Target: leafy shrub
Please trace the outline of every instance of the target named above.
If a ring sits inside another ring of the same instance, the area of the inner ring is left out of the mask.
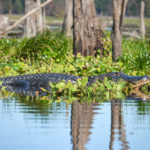
[[[71,42],[67,38],[62,35],[58,34],[55,34],[49,31],[45,31],[45,32],[29,39],[28,38],[25,44],[20,50],[20,57],[22,57],[25,59],[29,59],[32,61],[49,61],[51,57],[52,58],[57,62],[61,61],[66,58],[66,54],[70,49],[71,51]]]
[[[1,39],[0,42],[0,53],[1,57],[0,58],[0,62],[7,62],[19,60],[20,61],[25,60],[33,62],[45,62],[50,61],[50,58],[52,58],[57,62],[61,61],[65,59],[66,55],[72,48],[72,41],[66,37],[58,33],[53,33],[47,30],[41,34],[40,33],[36,36],[28,39],[27,38],[21,39]]]
[[[60,82],[56,84],[51,82],[49,83],[51,87],[51,92],[44,90],[46,89],[41,89],[46,92],[47,92],[51,95],[52,99],[56,99],[60,97],[60,96],[70,99],[77,97],[88,97],[86,98],[91,99],[94,97],[100,97],[104,100],[105,98],[106,100],[116,98],[122,98],[123,95],[124,97],[123,90],[124,86],[125,88],[126,83],[123,81],[122,80],[119,82],[118,83],[107,79],[106,77],[104,81],[98,81],[95,83],[87,87],[88,79],[87,77],[83,77],[82,79],[78,79],[76,83],[74,84],[70,82],[66,83],[64,82]]]
[[[150,48],[150,40],[144,40],[146,41],[140,40],[129,40],[125,39],[127,40],[123,40],[123,55],[120,60],[122,62],[123,62],[127,70],[127,73],[129,70],[133,72],[133,71],[142,72],[140,73],[141,75],[146,74],[150,74],[150,50],[149,52]]]
[[[14,60],[14,57],[16,54],[17,47],[19,47],[19,40],[13,39],[1,39],[0,42],[0,60],[1,64],[3,61],[3,63],[5,62],[9,62]]]

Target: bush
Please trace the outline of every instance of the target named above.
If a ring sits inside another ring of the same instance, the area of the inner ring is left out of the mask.
[[[146,74],[150,74],[150,68],[149,70],[150,62],[150,40],[144,40],[146,41],[140,40],[129,40],[125,39],[127,40],[123,40],[123,45],[122,43],[123,51],[123,55],[120,60],[121,61],[122,61],[128,70],[132,71],[136,71],[141,72],[141,75]]]
[[[11,61],[22,60],[27,60],[33,62],[46,62],[50,61],[50,58],[53,58],[56,62],[63,61],[61,60],[65,59],[66,55],[72,48],[72,44],[71,40],[62,35],[57,33],[53,33],[49,31],[46,31],[41,34],[40,33],[36,36],[28,39],[4,39],[0,40],[0,53],[1,55],[0,62],[10,62],[11,59]]]
[[[26,59],[30,58],[31,61],[49,61],[51,57],[52,58],[57,62],[61,61],[66,58],[66,53],[68,53],[71,48],[71,42],[67,38],[62,35],[58,34],[55,34],[49,31],[45,31],[45,32],[27,40],[25,45],[22,48],[20,54],[20,56]]]

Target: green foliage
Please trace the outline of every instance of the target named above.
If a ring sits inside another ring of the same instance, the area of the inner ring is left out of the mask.
[[[26,42],[19,53],[20,53],[20,57],[22,57],[25,59],[29,58],[28,57],[32,60],[31,61],[37,60],[35,61],[47,61],[51,59],[49,58],[53,58],[56,62],[62,61],[64,59],[65,59],[66,54],[71,48],[70,43],[69,45],[69,40],[65,37],[64,36],[59,34],[55,34],[51,32],[47,31],[45,31],[45,32],[27,40]]]
[[[99,13],[103,12],[104,15],[112,15],[112,0],[95,0],[95,2],[97,13],[101,14]],[[128,0],[126,14],[129,16],[139,16],[140,14],[140,6],[141,0],[130,0],[129,2]],[[145,2],[145,14],[148,18],[150,15],[150,1],[148,0],[144,0]]]
[[[104,12],[109,9],[107,9],[107,8],[109,4],[110,6],[111,2],[110,0],[95,0],[95,3],[96,9],[98,13]],[[109,12],[108,11],[108,13],[109,13]]]
[[[16,50],[19,45],[20,41],[19,40],[11,39],[1,39],[0,42],[0,57],[1,55],[0,59],[0,63],[4,62],[2,63],[6,62],[11,63],[9,62],[14,60],[14,56],[16,52]]]
[[[117,63],[113,63],[112,59],[111,46],[111,41],[109,37],[103,40],[105,52],[103,57],[99,54],[96,58],[91,56],[83,57],[79,54],[76,57],[70,53],[72,53],[72,41],[69,39],[61,35],[48,32],[44,32],[43,34],[39,34],[35,37],[28,39],[1,39],[0,42],[0,75],[2,76],[22,74],[32,73],[36,73],[40,72],[43,73],[49,72],[64,73],[73,74],[81,76],[90,76],[107,73],[107,72],[122,71],[130,75],[150,75],[150,50],[149,52],[150,46],[150,40],[144,40],[146,41],[138,40],[133,40],[123,39],[122,46],[123,51],[123,55]]]
[[[139,75],[150,74],[150,50],[149,52],[150,46],[150,40],[144,40],[146,41],[140,40],[130,40],[127,39],[123,40],[123,46],[122,44],[123,50],[123,57],[121,57],[120,62],[124,63],[126,68],[126,72],[130,72],[132,75],[136,75],[135,72],[136,71],[138,76]],[[133,73],[135,74],[132,74]]]
[[[14,13],[19,13],[19,14],[23,13],[24,9],[23,10],[23,5],[21,4],[23,4],[21,0],[15,0],[14,4],[13,7],[14,5],[13,9]]]
[[[68,83],[62,82],[57,83],[59,84],[49,83],[52,89],[52,93],[54,93],[51,95],[56,96],[61,95],[72,96],[76,95],[85,96],[86,94],[86,88],[88,80],[88,78],[86,77],[81,78],[83,79],[78,79],[76,83],[74,84],[71,82],[66,82]]]
[[[50,60],[52,58],[57,62],[61,61],[65,59],[66,55],[71,49],[72,47],[71,42],[72,41],[62,35],[55,33],[53,33],[49,31],[45,31],[45,32],[29,39],[19,39],[21,40],[13,39],[1,39],[0,42],[0,52],[1,56],[0,59],[0,63],[10,63],[10,61],[16,62],[16,60],[19,61],[26,60],[30,60],[30,62],[37,62],[39,63],[44,61],[46,62]]]
[[[96,98],[101,97],[103,100],[123,98],[124,96],[123,92],[122,92],[125,87],[126,83],[124,81],[116,82],[109,80],[106,77],[105,79],[102,83],[102,81],[98,81],[95,83],[87,87],[88,79],[87,77],[83,77],[82,79],[78,79],[76,83],[74,84],[70,82],[64,83],[66,82],[60,82],[56,84],[52,83],[49,83],[51,87],[51,92],[47,91],[50,95],[52,99],[56,99],[60,98],[60,96],[64,98],[62,99],[73,99],[79,97],[86,97],[87,99],[91,99],[94,97]],[[46,91],[45,89],[42,90]]]

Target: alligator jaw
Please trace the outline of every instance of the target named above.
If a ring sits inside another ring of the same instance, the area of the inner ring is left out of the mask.
[[[143,78],[143,80],[138,81],[134,83],[132,83],[132,87],[134,88],[138,88],[137,89],[150,83],[150,77],[146,76]]]

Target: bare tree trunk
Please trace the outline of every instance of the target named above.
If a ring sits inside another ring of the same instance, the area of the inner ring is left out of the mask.
[[[24,33],[26,37],[31,37],[36,35],[38,33],[36,32],[41,32],[43,30],[43,26],[42,13],[41,9],[40,9],[26,19],[25,24],[25,30],[24,28],[25,33]],[[25,12],[27,13],[34,9],[34,8],[39,7],[41,3],[40,0],[25,0]]]
[[[4,12],[3,11],[2,1],[0,1],[0,13]]]
[[[62,31],[65,35],[66,33],[66,36],[72,36],[72,32],[73,18],[73,0],[65,0],[65,13],[64,22],[62,27]]]
[[[105,35],[104,34],[102,30],[100,29],[97,18],[95,8],[94,0],[73,0],[73,31],[74,49],[74,54],[77,55],[77,53],[81,53],[81,55],[85,56],[94,55],[96,51],[97,50],[102,48],[103,46],[101,37]]]
[[[145,27],[144,18],[144,14],[145,2],[143,1],[141,1],[141,6],[140,19],[140,30],[142,39],[145,39]]]
[[[45,7],[42,8],[42,12],[43,24],[43,28],[47,27],[46,26],[46,11]]]
[[[12,12],[12,0],[9,0],[9,16],[11,16]]]
[[[112,37],[112,43],[113,61],[116,61],[117,58],[121,56],[122,56],[122,47],[121,49],[122,41],[122,34],[123,20],[125,13],[127,2],[129,0],[113,0],[113,22]]]
[[[35,13],[37,13],[36,17],[37,27],[37,32],[40,32],[38,31],[42,32],[43,30],[43,20],[42,9],[43,8],[39,9],[40,10]],[[37,6],[38,8],[41,4],[41,0],[37,0]]]
[[[0,31],[2,31],[6,29],[8,27],[9,27],[10,24],[9,19],[7,16],[4,16],[0,15]]]

